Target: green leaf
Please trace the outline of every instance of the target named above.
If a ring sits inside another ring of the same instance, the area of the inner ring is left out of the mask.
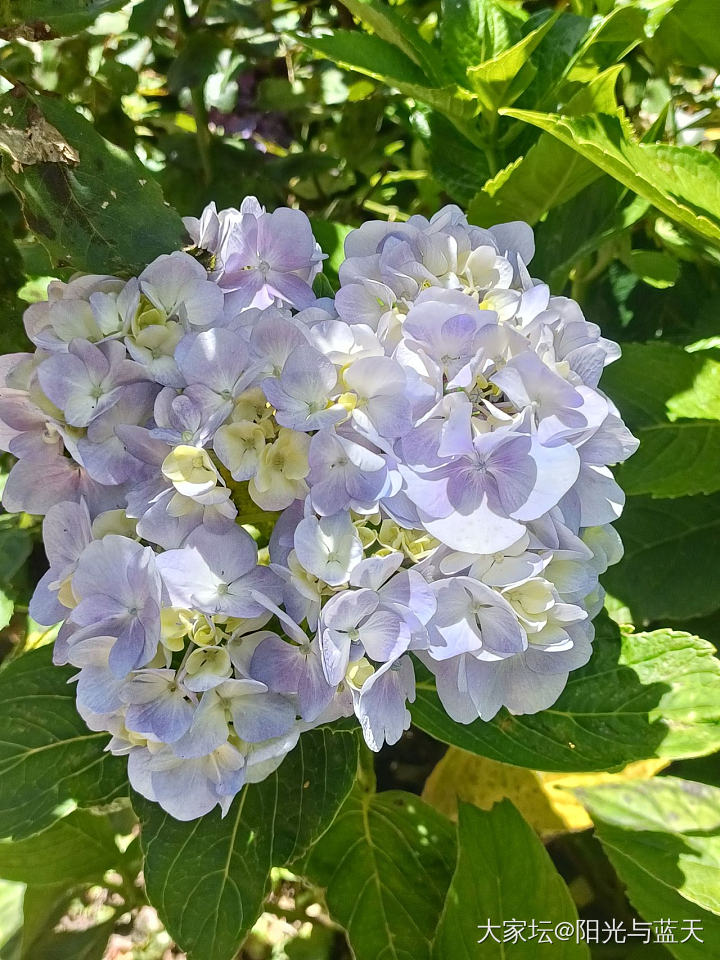
[[[638,496],[631,498],[616,526],[625,546],[625,556],[621,563],[609,569],[603,578],[604,585],[610,594],[629,608],[635,621],[642,624],[652,620],[683,619],[707,615],[720,607],[720,557],[715,546],[720,530],[720,493],[714,495],[661,500]]]
[[[527,111],[507,110],[507,114],[539,127],[566,144],[652,204],[668,216],[714,242],[720,242],[720,159],[712,154],[689,147],[640,143],[635,140],[627,121],[618,116],[596,115],[575,118]]]
[[[720,856],[720,788],[668,776],[620,785],[608,785],[576,790],[577,795],[592,816],[598,836],[613,865],[626,886],[629,899],[638,912],[650,922],[665,917],[675,922],[675,942],[665,945],[680,960],[705,960],[720,941]],[[691,918],[700,922],[695,928],[702,943],[687,934],[687,921]]]
[[[560,15],[558,11],[512,47],[484,62],[468,68],[467,73],[471,88],[476,92],[481,102],[488,110],[493,112],[499,108],[513,103],[532,81],[536,71],[529,58]]]
[[[618,481],[628,494],[651,494],[657,497],[676,497],[720,491],[720,472],[717,468],[720,458],[720,362],[699,352],[691,353],[669,344],[660,342],[648,344],[624,344],[622,357],[605,372],[603,387],[618,405],[626,422],[641,441],[638,451],[618,470]]]
[[[637,5],[629,4],[624,6],[613,5],[613,9],[598,23],[594,25],[568,65],[566,75],[571,81],[588,82],[598,71],[606,69],[619,61],[645,38],[645,25],[647,18],[647,13]]]
[[[83,890],[63,884],[47,885],[33,885],[27,885],[23,903],[22,949],[19,960],[97,960],[105,955],[105,948],[115,925],[116,911],[106,904],[93,910],[83,910],[78,918],[77,913],[81,903],[79,895]],[[71,911],[80,922],[79,929],[67,929],[68,923],[60,923]]]
[[[124,0],[20,0],[0,0],[0,30],[10,36],[24,36],[23,26],[32,31],[32,39],[37,40],[51,39],[54,34],[67,35],[78,33],[90,25],[103,13],[120,9],[124,4]]]
[[[224,39],[220,33],[206,29],[201,31],[191,33],[181,50],[172,60],[167,73],[168,86],[171,91],[178,92],[187,88],[202,87],[209,76],[217,70],[220,56],[226,45]]]
[[[440,21],[440,35],[442,51],[447,65],[459,82],[467,82],[466,68],[493,58],[519,41],[521,37],[521,26],[525,15],[518,7],[491,0],[443,0]]]
[[[100,881],[104,872],[117,865],[120,855],[114,839],[114,829],[107,818],[87,811],[76,811],[41,832],[18,841],[0,840],[0,875],[5,879],[43,885],[61,883],[69,885],[91,880]]]
[[[662,251],[636,249],[631,251],[626,264],[633,273],[649,285],[662,289],[673,286],[679,277],[680,266],[677,260],[669,253]]]
[[[434,81],[443,82],[443,69],[442,62],[435,49],[425,42],[414,25],[406,20],[396,9],[379,0],[340,0],[343,4],[356,17],[372,29],[377,36],[397,47],[412,60]]]
[[[325,831],[351,789],[357,766],[357,733],[321,728],[303,734],[298,745],[273,774],[260,783],[247,785],[235,799],[226,817],[222,818],[218,810],[188,823],[173,819],[156,804],[134,795],[133,804],[141,820],[141,840],[145,855],[145,878],[148,896],[169,931],[192,960],[231,960],[258,916],[268,890],[270,867],[284,865],[304,855],[312,842]]]
[[[509,800],[503,800],[487,812],[467,803],[459,804],[457,864],[433,946],[433,960],[503,960],[507,957],[520,958],[546,957],[561,960],[578,960],[590,957],[587,945],[570,941],[553,940],[544,945],[536,939],[523,939],[512,945],[503,942],[503,924],[507,921],[542,921],[545,931],[552,932],[559,923],[577,925],[577,911],[567,887],[555,868],[541,841]]]
[[[477,192],[478,186],[486,181],[490,173],[486,155],[456,130],[448,119],[438,112],[432,111],[428,117],[427,138],[427,146],[431,171],[433,176],[455,201],[463,205],[468,205]]]
[[[468,211],[470,221],[481,226],[491,226],[497,223],[520,219],[533,224],[554,207],[566,202],[602,175],[595,165],[548,134],[543,133],[523,157],[517,159],[484,186],[474,198]],[[593,110],[608,111],[615,109],[615,87],[621,67],[613,67],[594,79],[566,104],[568,115],[585,113]]]
[[[95,273],[128,274],[141,271],[154,257],[181,247],[185,233],[178,214],[164,203],[160,189],[136,158],[105,140],[69,103],[17,88],[0,98],[0,149],[7,154],[3,163],[4,174],[21,201],[26,220],[57,265]]]
[[[0,880],[0,956],[5,960],[19,960],[22,923],[22,910],[24,890],[23,884]]]
[[[655,33],[650,49],[654,52],[659,52],[663,61],[676,61],[688,66],[699,67],[704,66],[711,67],[720,63],[720,5],[714,0],[678,0],[666,14]]]
[[[646,214],[649,205],[608,176],[602,176],[570,200],[550,210],[544,220],[536,225],[536,252],[532,267],[533,274],[547,279],[554,293],[562,293],[570,270],[584,258],[593,253],[605,243],[621,235]]]
[[[636,634],[623,633],[603,614],[596,621],[594,651],[589,664],[571,673],[564,691],[552,707],[536,714],[515,716],[504,710],[491,722],[477,721],[465,726],[452,722],[442,707],[427,672],[418,684],[418,696],[412,711],[414,724],[438,739],[482,756],[531,769],[576,772],[617,769],[633,761],[658,757],[673,758],[707,754],[720,748],[720,664],[710,643],[688,634],[665,630]]]
[[[103,751],[109,737],[107,733],[89,731],[76,709],[74,688],[67,683],[75,670],[52,665],[52,647],[46,646],[29,652],[7,664],[0,672],[0,836],[21,839],[46,828],[78,807],[88,807],[103,804],[123,794],[127,789],[124,761]]]
[[[450,822],[417,797],[400,791],[390,791],[377,794],[358,789],[349,797],[329,831],[311,851],[302,871],[315,883],[326,888],[326,898],[331,917],[345,927],[355,960],[429,960],[431,942],[451,878],[455,853],[453,830]]]
[[[395,88],[404,95],[415,98],[442,112],[455,122],[467,122],[477,115],[479,106],[477,99],[473,94],[455,85],[436,87],[417,65],[397,48],[379,38],[356,31],[337,30],[331,36],[311,37],[298,36],[298,40],[314,51],[348,69],[364,74]]]
[[[12,618],[14,610],[14,600],[3,591],[0,589],[0,629],[4,629],[10,622]]]
[[[24,564],[32,551],[33,543],[30,533],[26,530],[14,525],[0,526],[0,585],[7,585]]]

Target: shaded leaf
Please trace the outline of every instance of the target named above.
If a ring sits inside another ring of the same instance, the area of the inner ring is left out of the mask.
[[[235,799],[225,819],[218,810],[191,822],[175,821],[156,804],[134,794],[132,803],[141,820],[141,837],[145,858],[145,878],[148,896],[172,936],[190,956],[199,960],[222,960],[234,957],[243,939],[257,919],[269,887],[270,867],[284,865],[304,855],[311,843],[325,831],[352,787],[357,765],[357,738],[355,732],[321,728],[303,734],[298,745],[274,773],[260,783],[247,785]]]
[[[619,483],[628,494],[651,494],[656,497],[678,497],[720,490],[720,471],[716,468],[720,460],[720,362],[699,352],[693,354],[667,343],[635,344],[624,345],[622,358],[608,369],[604,387],[617,403],[626,422],[641,441],[638,451],[618,472]]]
[[[185,233],[179,215],[164,203],[160,189],[137,159],[104,140],[72,106],[60,100],[30,93],[20,86],[0,99],[0,148],[8,154],[3,163],[4,173],[21,202],[27,222],[58,265],[99,273],[137,273],[157,255],[181,247]],[[27,153],[18,152],[18,141],[26,142],[30,137],[34,159],[29,161]],[[45,137],[48,129],[55,131],[48,143]]]
[[[515,943],[504,943],[503,924],[512,920],[549,922],[548,930],[554,930],[560,922],[576,926],[577,911],[567,888],[539,839],[512,804],[506,799],[485,812],[463,802],[459,808],[457,864],[434,943],[433,960],[479,960],[544,957],[577,960],[589,957],[587,944],[555,939],[543,943],[538,939],[520,939]]]
[[[0,876],[10,880],[41,885],[61,883],[69,885],[91,880],[100,881],[104,872],[117,865],[120,855],[114,839],[114,829],[106,817],[83,811],[75,811],[41,832],[19,841],[0,840]]]
[[[124,761],[105,752],[108,733],[89,731],[76,709],[74,687],[67,685],[74,669],[53,666],[51,648],[46,646],[29,652],[5,665],[0,672],[0,836],[21,839],[44,829],[76,808],[103,804],[123,794],[127,789]]]
[[[616,525],[625,547],[625,556],[621,563],[609,569],[602,579],[607,591],[629,608],[636,623],[644,624],[652,620],[683,619],[705,615],[720,607],[720,558],[715,547],[720,530],[720,494],[708,496],[686,497],[669,500],[661,500],[638,496],[630,499],[622,516]]]
[[[354,955],[359,960],[429,960],[431,942],[451,877],[455,851],[453,831],[450,823],[417,797],[400,791],[389,791],[377,794],[357,789],[348,799],[328,832],[311,851],[302,872],[315,883],[326,888],[326,898],[332,918],[344,926]]]
[[[17,36],[35,40],[51,39],[53,35],[68,35],[77,33],[89,26],[103,13],[120,9],[124,4],[124,0],[21,0],[0,0],[0,30],[6,37]],[[27,36],[27,30],[32,30],[32,34]]]
[[[706,754],[720,748],[720,662],[714,657],[712,644],[688,634],[664,630],[637,634],[623,633],[604,615],[596,620],[595,650],[589,664],[571,673],[566,688],[553,706],[537,714],[513,716],[503,709],[493,721],[461,725],[448,718],[427,675],[419,680],[417,699],[412,709],[413,723],[436,738],[477,754],[532,769],[575,772],[617,769],[633,761],[655,757],[671,758]]]

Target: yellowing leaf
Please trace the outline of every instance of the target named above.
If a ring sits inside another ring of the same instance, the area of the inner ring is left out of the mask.
[[[576,789],[652,777],[670,762],[656,758],[631,763],[618,773],[554,773],[529,770],[471,754],[452,746],[430,775],[423,792],[423,798],[440,812],[456,820],[459,801],[469,802],[484,810],[490,810],[494,804],[504,799],[510,799],[541,837],[567,831],[584,830],[592,825],[591,819],[572,791]]]

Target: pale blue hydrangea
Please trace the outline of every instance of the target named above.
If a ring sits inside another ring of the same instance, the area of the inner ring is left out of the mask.
[[[592,618],[603,603],[598,577],[623,551],[612,526],[624,503],[609,467],[631,455],[638,444],[598,385],[604,366],[620,354],[570,299],[556,297],[527,271],[534,251],[533,231],[521,222],[481,230],[455,206],[399,224],[369,222],[348,234],[336,297],[317,300],[311,289],[324,258],[302,211],[267,211],[249,197],[236,210],[208,209],[185,223],[200,258],[178,251],[159,257],[134,279],[90,276],[50,284],[47,301],[29,306],[24,323],[37,351],[0,359],[0,447],[17,458],[2,495],[5,509],[45,515],[43,530],[49,569],[37,586],[29,611],[41,624],[61,621],[54,658],[77,668],[77,707],[91,729],[110,732],[109,750],[126,756],[132,786],[179,819],[193,819],[219,805],[224,814],[243,785],[269,776],[307,729],[354,713],[372,750],[398,740],[410,724],[418,659],[434,675],[441,704],[457,723],[492,719],[502,707],[522,714],[548,708],[592,651]]]

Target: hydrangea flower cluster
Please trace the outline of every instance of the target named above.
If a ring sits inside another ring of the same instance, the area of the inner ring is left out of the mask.
[[[517,714],[551,706],[571,672],[591,656],[592,618],[603,602],[597,576],[622,553],[613,527],[624,499],[607,466],[630,456],[637,444],[598,385],[603,367],[620,354],[572,300],[554,296],[527,272],[534,251],[532,230],[520,221],[480,230],[455,206],[401,223],[369,222],[349,234],[336,298],[316,298],[312,286],[324,259],[306,216],[296,209],[265,210],[250,197],[237,209],[206,211],[185,223],[195,247],[159,257],[133,280],[89,275],[50,284],[47,301],[29,306],[24,323],[37,351],[2,358],[1,447],[17,457],[3,494],[6,509],[41,514],[49,568],[34,593],[30,614],[43,625],[61,621],[54,660],[77,667],[77,707],[90,728],[111,732],[110,751],[127,755],[132,786],[179,819],[197,818],[217,805],[225,812],[242,785],[268,776],[308,728],[354,713],[372,750],[397,741],[409,724],[417,660],[433,673],[444,709],[456,721],[490,720],[503,705]]]

